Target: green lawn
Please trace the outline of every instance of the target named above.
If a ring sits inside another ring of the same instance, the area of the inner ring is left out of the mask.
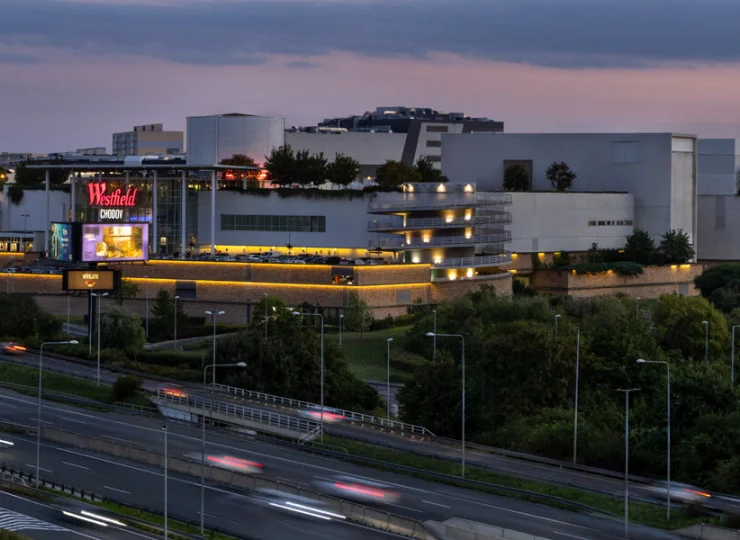
[[[423,357],[403,350],[405,335],[409,327],[398,327],[385,330],[366,332],[362,335],[358,332],[344,332],[342,336],[342,349],[353,373],[360,378],[384,381],[387,377],[387,338],[393,338],[391,345],[391,382],[406,382],[410,380],[415,366],[426,361]],[[338,334],[327,335],[327,339],[333,339],[338,342]]]

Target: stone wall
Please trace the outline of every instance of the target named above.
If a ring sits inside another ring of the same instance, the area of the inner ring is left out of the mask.
[[[436,281],[432,283],[431,290],[431,303],[435,304],[452,299],[476,291],[482,286],[489,286],[493,287],[498,295],[507,296],[511,296],[513,278],[512,274],[507,273],[503,273],[498,275],[494,278],[470,280],[469,279],[449,281]]]

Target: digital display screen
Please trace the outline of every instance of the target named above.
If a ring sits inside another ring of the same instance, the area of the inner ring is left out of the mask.
[[[144,261],[148,259],[148,224],[130,224],[83,224],[82,231],[82,261],[90,262]]]
[[[74,251],[74,233],[72,223],[51,223],[50,252],[49,257],[54,260],[69,262],[75,262]]]
[[[65,270],[63,277],[63,290],[70,291],[83,291],[87,290],[94,291],[113,291],[116,287],[116,271],[112,270]]]

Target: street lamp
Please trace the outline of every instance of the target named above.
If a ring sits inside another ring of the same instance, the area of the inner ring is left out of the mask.
[[[97,331],[97,385],[100,386],[100,373],[101,361],[100,357],[101,347],[101,313],[102,297],[108,296],[110,294],[106,292],[101,294],[92,293],[93,296],[100,297],[98,300],[98,308]]]
[[[434,335],[433,340],[433,359],[436,359],[436,343],[437,321],[437,313],[436,309],[434,310],[433,311],[433,331]]]
[[[168,451],[167,426],[161,426],[164,434],[164,539],[167,540],[168,536]]]
[[[41,407],[42,385],[43,361],[43,348],[47,345],[64,345],[69,344],[74,345],[78,344],[78,340],[71,340],[69,341],[49,342],[45,342],[40,345],[39,364],[38,387],[37,410],[37,444],[36,467],[36,488],[39,489],[40,465],[41,432]]]
[[[638,296],[636,299],[636,308],[635,306],[636,314],[636,319],[639,319],[639,303],[641,299],[642,298]]]
[[[268,300],[269,298],[267,293],[263,293],[265,304],[265,340],[267,340],[268,336]]]
[[[320,424],[321,428],[321,440],[323,443],[324,427],[324,316],[320,313],[304,313],[293,310],[292,315],[297,316],[312,316],[319,317],[321,322],[321,345],[320,374],[321,381],[320,398],[321,414],[320,418],[321,420]]]
[[[148,342],[149,334],[149,287],[148,282],[145,287],[146,301],[146,311],[145,318],[146,316],[145,331],[146,337]],[[147,274],[143,278],[148,279]]]
[[[670,364],[665,361],[650,361],[642,359],[637,359],[636,364],[664,364],[667,369],[667,494],[667,510],[666,519],[670,521],[671,499],[671,405]]]
[[[210,311],[206,310],[205,313],[212,316],[213,326],[213,342],[212,359],[212,363],[215,367],[216,361],[216,317],[225,314],[225,311]],[[214,366],[213,380],[215,384],[215,368]]]
[[[181,296],[178,295],[174,296],[174,346],[176,352],[177,350],[177,302],[180,297]]]
[[[706,321],[702,321],[703,326],[704,324],[705,330],[705,362],[708,362],[708,358],[709,346],[708,342],[709,336],[709,322],[705,320]]]
[[[200,525],[201,535],[204,535],[205,500],[205,473],[206,433],[205,426],[206,422],[205,411],[206,404],[205,397],[202,397],[202,417],[201,421],[202,425],[202,441],[201,464],[201,516]],[[206,381],[207,371],[209,367],[212,367],[214,379],[213,380],[215,384],[215,367],[246,367],[246,363],[242,362],[229,364],[215,364],[215,354],[214,356],[214,363],[210,366],[204,367],[203,374],[203,379],[204,395],[206,391]]]
[[[558,335],[558,323],[561,316],[560,314],[556,314],[555,317],[555,336],[557,339]]]
[[[732,341],[731,364],[731,386],[735,387],[734,386],[734,374],[735,352],[735,329],[739,327],[739,325],[735,325],[737,326],[732,326]]]
[[[466,404],[465,383],[465,340],[463,335],[459,334],[438,334],[433,332],[429,332],[425,335],[428,337],[446,337],[459,338],[462,340],[461,357],[462,381],[462,458],[462,472],[461,476],[465,477],[465,408]]]
[[[628,500],[629,492],[629,481],[628,477],[629,471],[629,394],[632,392],[640,391],[639,387],[630,389],[620,389],[617,391],[625,393],[625,482],[624,505],[624,528],[625,540],[628,540],[629,536],[629,504]]]
[[[580,345],[580,328],[577,326],[577,339],[576,362],[575,385],[575,395],[574,418],[574,427],[573,450],[573,463],[576,464],[577,454],[578,419],[578,409],[579,387],[579,367]]]
[[[341,349],[342,345],[342,334],[343,324],[344,314],[340,314],[339,317],[339,346]]]
[[[390,422],[390,345],[392,341],[393,343],[393,338],[387,338],[387,394],[386,398],[387,406],[387,417]]]

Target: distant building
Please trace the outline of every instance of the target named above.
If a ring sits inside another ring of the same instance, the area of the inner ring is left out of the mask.
[[[182,131],[163,131],[163,124],[148,124],[134,127],[132,131],[112,134],[112,155],[174,154],[183,152],[183,142],[184,136]]]
[[[105,147],[93,147],[91,148],[85,148],[77,149],[75,153],[83,155],[107,155]]]

